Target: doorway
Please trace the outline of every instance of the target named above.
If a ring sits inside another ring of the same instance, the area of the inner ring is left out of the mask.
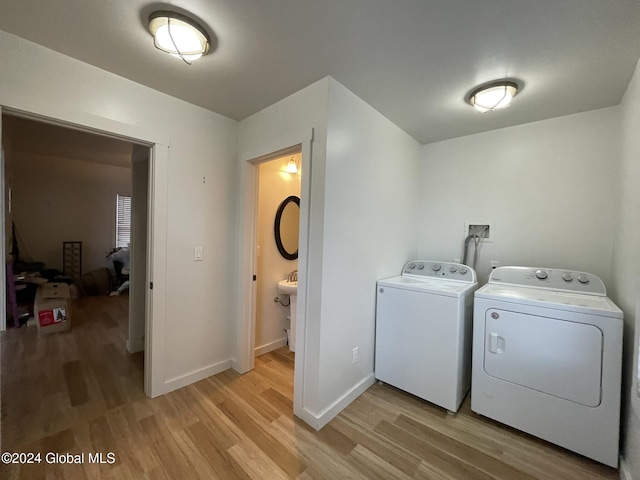
[[[117,193],[131,198],[130,221],[130,284],[128,300],[128,334],[124,335],[128,352],[133,353],[145,350],[145,335],[150,311],[147,290],[149,266],[149,245],[152,145],[125,138],[20,113],[4,111],[2,116],[4,212],[2,244],[6,252],[12,252],[15,238],[24,259],[33,264],[43,264],[47,270],[59,271],[61,278],[81,284],[82,275],[111,267],[111,262],[104,257],[114,247]],[[80,249],[78,268],[70,275],[61,250],[62,240],[83,240],[73,244]],[[144,351],[144,385],[139,385],[147,396],[151,396],[148,359],[150,352]],[[2,330],[7,327],[7,312],[1,316]],[[27,317],[35,313],[27,307]],[[12,318],[10,325],[21,325]],[[17,202],[23,207],[16,211]]]
[[[291,290],[297,283],[299,239],[299,230],[302,160],[301,148],[296,149],[274,158],[261,161],[256,166],[258,175],[257,188],[257,214],[255,220],[256,241],[255,246],[255,270],[257,275],[255,301],[254,356],[259,356],[282,347],[288,347],[289,352],[295,352],[296,315],[297,297],[296,292],[279,290],[278,285],[283,280]]]

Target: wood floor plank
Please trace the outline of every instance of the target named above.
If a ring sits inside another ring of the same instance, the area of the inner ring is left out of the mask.
[[[382,421],[374,430],[383,435],[395,443],[412,452],[435,469],[440,471],[449,473],[458,478],[472,480],[489,480],[493,478],[492,476],[487,474],[473,465],[465,462],[461,462],[453,454],[446,452],[434,447],[427,442],[406,432],[398,427],[386,421]]]
[[[197,450],[201,453],[208,463],[212,477],[224,479],[250,479],[249,475],[243,470],[235,459],[228,451],[233,445],[227,448],[221,447],[219,443],[215,441],[215,437],[210,430],[203,424],[199,422],[188,427],[186,432],[192,440]]]
[[[281,415],[292,415],[293,409],[293,401],[273,388],[269,388],[260,393],[260,396],[264,399]],[[276,416],[274,419],[278,417]]]
[[[168,474],[170,478],[197,478],[192,471],[192,465],[188,456],[184,455],[177,446],[173,437],[169,429],[163,424],[162,420],[158,418],[154,415],[143,419],[140,423],[142,430],[147,442],[151,444],[153,451],[161,466]]]
[[[297,452],[304,460],[307,466],[305,470],[312,478],[324,479],[347,478],[364,478],[362,473],[354,465],[350,464],[346,457],[327,443],[318,442],[315,433],[299,420],[286,416],[282,416],[270,425],[269,430],[273,436],[279,439],[289,449]]]
[[[88,396],[86,383],[85,383],[82,371],[82,366],[80,361],[74,361],[63,364],[63,370],[67,389],[69,396],[70,403],[72,407],[84,404],[88,401]]]
[[[361,423],[356,419],[345,414],[331,422],[332,426],[357,444],[363,446],[381,458],[385,459],[388,463],[409,476],[413,476],[417,471],[420,464],[420,457],[407,450],[400,447],[385,437],[374,432],[374,427]]]
[[[256,445],[249,442],[244,442],[235,445],[229,449],[229,453],[239,465],[241,465],[245,473],[253,480],[263,480],[267,479],[280,480],[286,480],[290,478],[295,478],[288,475],[260,449]]]
[[[295,478],[303,472],[306,466],[300,457],[282,445],[279,441],[260,426],[236,404],[228,401],[224,401],[217,405],[221,411],[235,423],[237,427],[245,433],[257,447],[265,453],[279,467],[290,476]]]
[[[523,480],[536,480],[534,477],[503,462],[499,459],[490,456],[455,439],[449,437],[401,413],[394,422],[394,425],[406,432],[411,434],[434,447],[457,459],[461,462],[468,463],[488,474],[493,478],[500,480],[509,480],[516,478]]]
[[[142,431],[136,417],[134,409],[131,405],[127,405],[120,408],[109,411],[105,414],[105,418],[114,438],[116,445],[115,453],[117,458],[117,465],[126,464],[130,473],[141,475],[152,471],[157,468],[159,464],[143,436]]]
[[[362,474],[364,478],[372,480],[405,480],[413,478],[376,455],[367,448],[357,445],[350,453],[348,459]]]

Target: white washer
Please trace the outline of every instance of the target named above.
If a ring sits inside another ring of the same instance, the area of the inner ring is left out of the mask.
[[[597,276],[582,272],[547,268],[501,267],[492,272],[489,283],[475,292],[474,314],[472,392],[471,409],[476,412],[613,467],[618,467],[623,313],[607,296],[604,284]]]
[[[454,263],[427,261],[411,261],[403,268],[402,275],[377,281],[375,373],[377,379],[456,413],[470,386],[472,315],[473,293],[477,287],[476,273],[472,268]]]

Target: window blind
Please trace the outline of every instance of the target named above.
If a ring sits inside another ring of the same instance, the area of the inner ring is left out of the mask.
[[[131,197],[117,194],[116,222],[116,247],[128,247],[131,236]]]

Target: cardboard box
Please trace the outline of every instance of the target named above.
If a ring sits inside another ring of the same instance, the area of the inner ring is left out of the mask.
[[[68,330],[71,324],[70,293],[67,283],[46,283],[37,288],[34,304],[34,314],[39,335]]]

